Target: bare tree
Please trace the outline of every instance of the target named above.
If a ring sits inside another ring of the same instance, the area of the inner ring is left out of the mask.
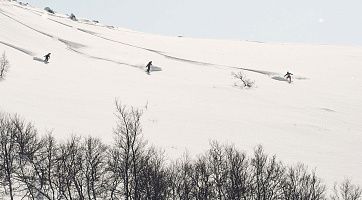
[[[58,150],[58,145],[55,140],[51,133],[47,134],[42,140],[43,147],[41,150],[39,161],[33,163],[35,169],[40,169],[45,174],[40,177],[39,175],[40,182],[43,183],[38,190],[42,191],[43,196],[49,200],[61,199],[62,195],[62,190],[58,190],[61,189],[57,187],[57,178],[56,169],[59,153],[58,155],[59,148]]]
[[[192,199],[193,190],[192,179],[193,169],[192,162],[188,154],[189,153],[185,153],[180,160],[176,161],[174,164],[174,169],[176,169],[172,172],[175,173],[173,177],[176,178],[173,180],[176,187],[176,192],[175,190],[176,197],[172,199],[188,200]]]
[[[249,171],[249,161],[245,153],[242,153],[233,146],[225,146],[226,163],[227,183],[225,184],[226,198],[231,200],[246,199],[250,199],[250,187],[251,177]]]
[[[10,66],[10,64],[6,56],[5,52],[4,51],[0,59],[0,80],[5,78],[6,74],[7,73]]]
[[[225,152],[223,151],[223,147],[217,142],[216,141],[212,141],[211,143],[210,141],[210,148],[207,154],[208,160],[208,164],[210,168],[211,172],[211,180],[213,185],[214,191],[213,198],[221,200],[222,199],[226,199],[226,192],[224,187],[226,183],[227,175],[225,157]]]
[[[18,166],[16,162],[17,151],[16,146],[16,128],[12,122],[11,117],[8,115],[0,113],[0,169],[2,177],[1,176],[2,181],[1,181],[5,189],[5,194],[10,196],[10,199],[13,200],[15,193],[15,173]]]
[[[121,198],[124,194],[122,185],[121,185],[124,179],[124,177],[122,177],[123,173],[123,166],[121,153],[120,149],[114,146],[112,146],[112,147],[107,153],[107,172],[111,174],[110,175],[108,183],[109,192],[109,196],[111,200],[115,200]]]
[[[301,164],[296,165],[298,166],[288,168],[287,172],[285,173],[285,177],[283,181],[283,199],[290,200],[321,200],[325,199],[325,189],[326,191],[325,185],[322,184],[320,179],[316,175],[314,171],[308,173],[307,167]]]
[[[85,151],[84,160],[83,162],[85,166],[85,183],[87,191],[87,196],[89,200],[95,200],[98,198],[102,199],[106,199],[107,197],[106,185],[107,181],[106,177],[107,173],[106,170],[106,155],[107,147],[98,139],[89,137],[83,142],[83,147]]]
[[[85,152],[84,146],[81,145],[81,138],[77,137],[72,137],[67,143],[65,147],[66,151],[67,158],[66,161],[65,166],[68,172],[68,192],[72,192],[76,199],[83,200],[85,199],[86,191],[85,180],[84,171],[85,173],[85,168],[83,160],[84,160],[84,150]]]
[[[193,181],[192,185],[194,186],[193,195],[194,199],[200,200],[207,199],[211,199],[213,192],[212,174],[208,161],[207,157],[204,155],[202,155],[194,162],[193,167],[192,181]]]
[[[156,150],[153,146],[152,148],[147,149],[140,160],[140,167],[139,186],[141,193],[140,199],[158,200],[167,199],[168,195],[168,184],[167,173],[166,168],[164,164],[165,163],[163,153],[164,152]]]
[[[43,187],[43,181],[44,171],[39,168],[33,168],[33,163],[38,162],[39,158],[41,158],[40,153],[40,149],[42,148],[42,144],[39,140],[37,131],[31,123],[27,123],[23,120],[22,120],[17,116],[12,117],[12,123],[14,127],[16,141],[17,157],[17,161],[19,165],[16,171],[16,177],[20,185],[22,190],[20,192],[25,196],[31,199],[36,199],[40,194],[37,189]]]
[[[334,186],[333,193],[331,197],[332,200],[361,200],[362,198],[362,188],[356,185],[352,184],[350,180],[348,179],[345,180],[340,184],[339,185],[335,184]]]
[[[140,120],[142,115],[142,111],[133,107],[129,108],[120,104],[119,102],[116,102],[116,108],[117,126],[114,131],[115,135],[115,144],[111,152],[113,160],[111,160],[111,170],[114,174],[114,176],[122,177],[123,190],[123,196],[126,200],[131,199],[140,199],[139,177],[140,171],[140,161],[144,152],[145,148],[145,142],[142,137],[142,131],[141,124]],[[114,192],[116,192],[119,185],[114,185]]]
[[[258,146],[254,152],[254,156],[251,160],[251,174],[252,178],[251,187],[252,199],[258,199],[269,200],[280,199],[282,192],[282,186],[283,176],[285,169],[281,162],[277,161],[275,156],[271,157],[264,153],[262,146]]]
[[[241,81],[243,85],[240,87],[245,88],[252,88],[254,86],[255,82],[247,78],[246,75],[241,72],[237,72],[239,73],[232,73],[232,76],[237,79]],[[236,86],[239,84],[235,83]]]
[[[86,189],[85,185],[83,156],[84,150],[81,144],[79,137],[72,136],[70,140],[63,144],[59,145],[58,155],[54,164],[52,172],[54,174],[52,178],[52,182],[54,190],[57,190],[60,195],[61,199],[67,199],[71,200],[76,199],[82,200],[85,199]]]
[[[54,185],[54,190],[59,192],[61,198],[59,199],[65,199],[70,200],[74,199],[72,193],[70,171],[68,168],[67,164],[68,158],[68,151],[65,144],[59,144],[58,148],[54,151],[56,152],[56,156],[55,161],[53,166],[53,170],[51,170],[53,177],[50,179]],[[52,156],[48,155],[48,158],[50,162]],[[50,151],[51,147],[49,147]],[[47,164],[51,165],[50,163]]]
[[[178,172],[179,167],[177,162],[173,162],[167,167],[166,176],[168,188],[168,195],[169,199],[177,199],[178,195],[178,180],[179,170]]]

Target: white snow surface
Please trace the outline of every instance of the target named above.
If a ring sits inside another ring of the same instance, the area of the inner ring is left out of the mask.
[[[159,36],[93,23],[87,20],[73,21],[60,14],[51,15],[40,9],[0,0],[0,53],[5,51],[11,65],[7,78],[0,82],[0,110],[4,112],[17,113],[27,120],[32,121],[42,134],[51,130],[58,139],[67,140],[71,134],[100,137],[106,143],[112,143],[115,124],[115,99],[121,100],[123,104],[144,109],[143,124],[144,137],[152,144],[165,150],[167,156],[172,159],[177,158],[187,149],[194,156],[207,150],[210,140],[230,143],[250,154],[255,146],[262,144],[268,152],[289,164],[303,162],[315,170],[329,186],[347,177],[362,186],[362,46],[344,46],[297,44],[285,44]],[[252,89],[241,89],[233,85],[237,82],[230,73],[240,71],[256,82],[256,87]],[[148,75],[145,71],[145,66],[151,59],[157,68]],[[289,85],[282,77],[288,70],[294,74],[293,82]],[[46,64],[40,61],[47,52],[51,52],[50,62]]]

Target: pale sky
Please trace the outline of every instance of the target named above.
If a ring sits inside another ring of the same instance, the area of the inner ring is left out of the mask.
[[[127,28],[144,32],[175,36],[180,35],[191,37],[231,39],[240,40],[252,40],[268,42],[294,42],[328,44],[347,44],[362,45],[362,0],[22,0],[32,5],[42,8],[48,6],[58,12],[66,14],[73,13],[78,17],[98,20],[105,24]]]

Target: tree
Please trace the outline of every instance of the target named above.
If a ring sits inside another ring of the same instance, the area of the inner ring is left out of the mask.
[[[15,139],[17,155],[16,153],[16,160],[19,166],[15,170],[16,178],[20,184],[19,185],[20,192],[24,195],[32,199],[36,199],[40,194],[42,192],[37,190],[43,187],[44,179],[44,172],[42,169],[35,167],[34,163],[37,163],[41,159],[40,150],[42,148],[42,144],[39,140],[37,131],[31,123],[27,123],[23,120],[21,120],[18,116],[14,116],[11,120],[14,127]]]
[[[199,157],[196,160],[193,165],[192,184],[194,186],[193,197],[198,200],[207,199],[211,199],[213,192],[212,176],[212,172],[209,165],[207,157],[203,155]]]
[[[351,183],[351,180],[347,179],[340,184],[339,185],[335,184],[334,186],[333,193],[331,197],[332,200],[361,200],[362,198],[362,188],[358,186]]]
[[[173,167],[174,167],[173,173],[175,190],[176,197],[171,199],[177,199],[188,200],[192,199],[192,196],[194,187],[192,184],[192,179],[193,169],[192,162],[188,154],[186,152],[182,157],[182,158],[175,162]]]
[[[259,145],[254,151],[254,156],[251,160],[251,174],[252,178],[251,183],[251,187],[252,199],[258,199],[269,200],[280,199],[282,191],[282,186],[283,176],[285,169],[281,162],[277,161],[275,156],[271,157],[264,153],[263,147]]]
[[[239,73],[232,73],[232,76],[237,79],[241,81],[243,85],[239,87],[246,88],[252,88],[254,86],[255,82],[247,78],[246,75],[241,72],[237,72]],[[235,82],[235,86],[238,86],[237,82],[236,84]]]
[[[208,164],[210,168],[211,172],[211,180],[213,187],[213,198],[221,200],[222,199],[226,199],[226,192],[224,187],[226,183],[227,174],[226,170],[225,153],[222,146],[217,142],[213,140],[210,144],[210,148],[207,154],[208,160]]]
[[[296,165],[298,166],[293,167],[289,167],[287,171],[283,180],[283,199],[290,200],[321,200],[325,199],[325,185],[322,184],[320,179],[316,175],[314,171],[308,173],[307,167],[301,164]]]
[[[139,184],[139,188],[141,192],[140,199],[158,200],[167,199],[168,195],[168,188],[169,188],[165,163],[163,154],[162,150],[158,151],[154,147],[150,147],[144,152],[140,161],[140,175],[138,180]]]
[[[5,78],[6,75],[10,66],[10,64],[6,56],[5,52],[4,51],[0,59],[0,80]]]
[[[142,131],[141,124],[140,120],[142,115],[142,111],[138,109],[131,107],[129,108],[116,101],[116,108],[117,126],[114,131],[115,135],[115,143],[111,151],[111,155],[112,159],[110,163],[110,169],[114,176],[122,177],[122,181],[123,187],[122,186],[123,196],[126,200],[131,199],[140,199],[140,193],[141,191],[139,187],[140,169],[141,169],[140,162],[145,149],[146,142],[142,138]],[[112,181],[118,185],[113,185],[113,196],[115,193],[118,189],[121,182],[117,180]],[[110,197],[113,199],[114,197]]]
[[[178,195],[178,186],[179,188],[178,182],[179,178],[178,180],[179,170],[178,172],[179,167],[177,162],[173,162],[167,167],[166,176],[168,188],[168,195],[169,199],[177,199]]]
[[[249,170],[249,161],[245,153],[239,151],[233,146],[225,146],[226,166],[226,178],[227,182],[225,185],[226,199],[235,199],[233,200],[242,199],[250,199],[250,186],[251,178]]]
[[[73,196],[74,199],[84,200],[85,198],[86,192],[84,174],[84,152],[84,148],[81,144],[81,138],[79,137],[74,137],[74,136],[61,148],[65,148],[65,151],[63,155],[65,159],[65,164],[64,166],[67,173],[67,187],[69,196]]]
[[[62,187],[57,187],[57,177],[59,176],[56,172],[59,154],[59,147],[51,133],[49,133],[43,137],[41,141],[42,147],[40,151],[38,160],[33,163],[33,168],[38,171],[38,170],[42,172],[38,177],[38,181],[42,184],[36,189],[42,194],[45,199],[52,200],[61,199],[62,195],[62,190],[58,190]]]
[[[94,200],[98,198],[103,199],[107,199],[107,191],[106,187],[107,183],[106,160],[106,153],[108,148],[97,138],[87,137],[83,144],[84,153],[83,158],[84,158],[83,162],[85,166],[84,167],[85,183],[87,192],[87,196],[89,200],[93,199]]]
[[[10,196],[10,199],[13,200],[14,199],[15,191],[14,184],[15,186],[15,171],[18,166],[16,162],[17,151],[16,148],[16,139],[15,130],[16,128],[13,123],[9,115],[3,114],[0,113],[0,167],[2,183],[5,189],[5,194]]]

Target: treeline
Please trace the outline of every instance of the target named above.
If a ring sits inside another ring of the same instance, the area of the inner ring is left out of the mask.
[[[305,165],[288,166],[279,161],[276,157],[267,155],[261,146],[256,147],[253,154],[249,156],[230,145],[222,145],[216,142],[211,142],[209,150],[195,159],[186,155],[176,161],[172,162],[165,160],[162,151],[148,145],[142,136],[142,130],[140,120],[142,114],[141,110],[116,104],[117,126],[114,130],[115,142],[110,145],[106,145],[96,138],[91,137],[83,138],[73,136],[65,142],[56,141],[51,134],[40,136],[35,128],[31,123],[27,123],[16,115],[0,114],[0,162],[1,196],[11,198],[60,200],[127,199],[148,199],[152,200],[173,199],[189,199],[272,200],[276,199],[297,200],[318,200],[325,199],[340,200],[356,200],[361,199],[361,189],[347,180],[328,192],[325,185],[314,171],[308,170]]]

